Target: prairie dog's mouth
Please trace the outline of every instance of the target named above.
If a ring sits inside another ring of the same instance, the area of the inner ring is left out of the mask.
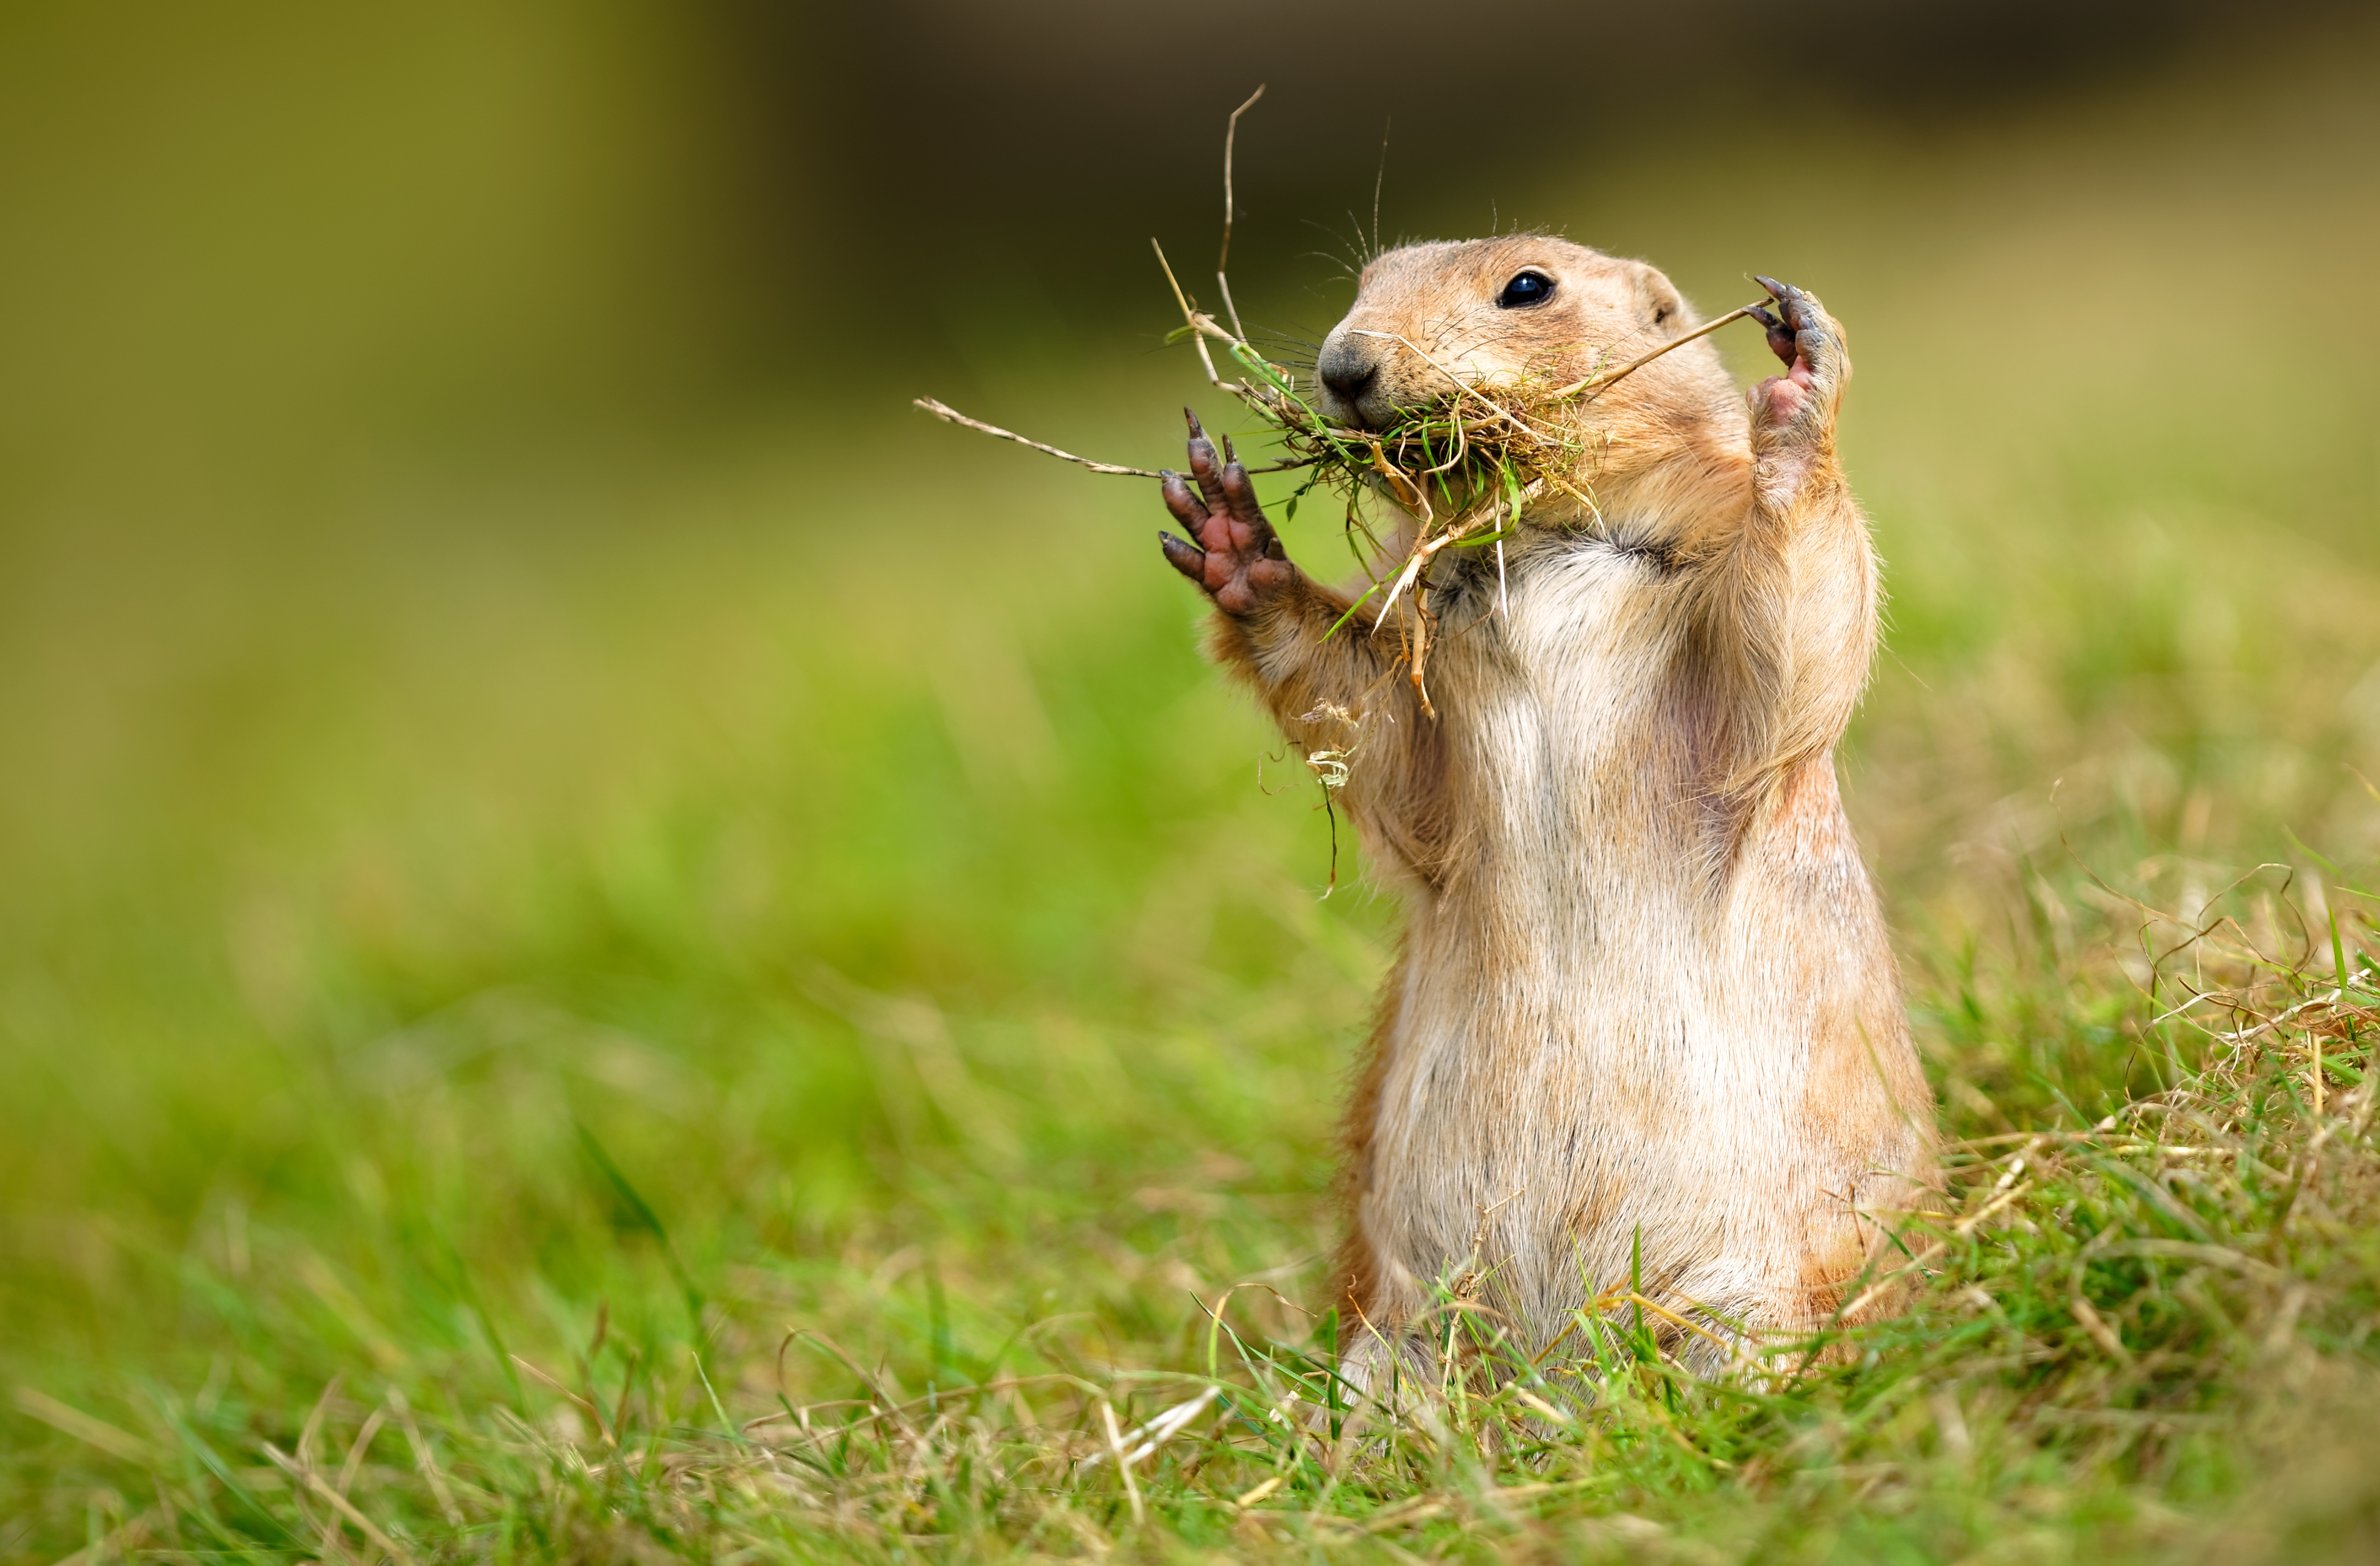
[[[1342,322],[1326,341],[1317,362],[1318,409],[1339,423],[1373,432],[1382,432],[1484,380],[1464,366],[1450,365],[1392,331],[1352,326]]]

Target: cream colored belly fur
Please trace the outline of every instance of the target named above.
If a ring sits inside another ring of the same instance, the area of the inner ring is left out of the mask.
[[[1382,1052],[1377,1109],[1355,1178],[1355,1221],[1379,1261],[1379,1290],[1365,1314],[1395,1321],[1421,1311],[1455,1269],[1486,1273],[1478,1296],[1512,1319],[1531,1352],[1560,1330],[1593,1290],[1641,1273],[1647,1294],[1757,1329],[1803,1325],[1833,1309],[1876,1233],[1856,1212],[1906,1206],[1908,1188],[1880,1171],[1915,1167],[1923,1156],[1922,1098],[1904,1107],[1882,1062],[1905,1056],[1892,957],[1825,757],[1799,794],[1751,826],[1731,865],[1712,865],[1688,775],[1657,764],[1680,649],[1645,631],[1674,621],[1654,600],[1677,589],[1648,559],[1590,541],[1548,540],[1512,575],[1509,611],[1441,645],[1431,675],[1449,748],[1448,787],[1465,798],[1465,872],[1437,891],[1418,891]]]

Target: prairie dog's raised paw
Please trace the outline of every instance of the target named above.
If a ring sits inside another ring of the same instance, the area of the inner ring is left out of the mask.
[[[1842,389],[1852,371],[1842,330],[1814,294],[1765,276],[1755,278],[1775,300],[1775,310],[1756,309],[1750,313],[1766,328],[1769,347],[1787,367],[1786,374],[1761,381],[1750,393],[1756,427],[1816,435],[1830,433]]]
[[[1247,615],[1296,581],[1298,574],[1257,502],[1253,484],[1226,436],[1221,462],[1193,412],[1184,409],[1190,435],[1186,457],[1196,492],[1171,469],[1161,475],[1161,494],[1167,508],[1190,535],[1187,540],[1160,530],[1160,543],[1169,564],[1205,590],[1220,609],[1234,615]]]

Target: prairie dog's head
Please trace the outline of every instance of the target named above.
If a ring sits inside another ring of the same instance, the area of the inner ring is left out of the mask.
[[[1325,340],[1317,363],[1317,409],[1348,427],[1385,430],[1406,409],[1441,399],[1452,389],[1450,373],[1474,384],[1512,383],[1526,376],[1558,385],[1631,360],[1699,324],[1691,307],[1658,269],[1557,238],[1515,235],[1493,239],[1415,244],[1385,252],[1364,268],[1354,306]],[[1689,345],[1613,387],[1631,405],[1652,399],[1699,404],[1713,394],[1732,404],[1734,392],[1714,350],[1704,343]]]

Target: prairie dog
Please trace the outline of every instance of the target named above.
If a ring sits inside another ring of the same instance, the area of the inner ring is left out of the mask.
[[[1499,567],[1488,552],[1447,552],[1429,589],[1441,628],[1427,669],[1433,717],[1398,669],[1405,638],[1365,613],[1326,640],[1354,596],[1317,583],[1288,559],[1238,462],[1221,460],[1193,421],[1188,476],[1164,475],[1162,499],[1190,538],[1160,535],[1168,560],[1213,600],[1212,654],[1252,690],[1301,750],[1354,750],[1341,799],[1410,917],[1345,1116],[1343,1177],[1349,1228],[1336,1268],[1342,1342],[1358,1376],[1427,1327],[1440,1290],[1475,1297],[1533,1354],[1563,1332],[1591,1292],[1641,1273],[1644,1291],[1735,1345],[1816,1326],[1849,1305],[1892,1225],[1935,1185],[1932,1101],[1909,1038],[1897,970],[1877,902],[1838,795],[1833,753],[1866,678],[1877,634],[1877,566],[1833,447],[1837,410],[1850,370],[1842,331],[1813,295],[1778,283],[1767,340],[1787,370],[1740,394],[1707,339],[1682,346],[1579,405],[1598,518],[1572,501],[1533,509]],[[1400,248],[1374,259],[1317,360],[1316,407],[1333,420],[1377,431],[1447,387],[1415,348],[1466,380],[1506,380],[1551,368],[1570,381],[1694,328],[1695,312],[1657,269],[1546,237]],[[1727,1356],[1696,1336],[1679,1345],[1706,1365]]]

